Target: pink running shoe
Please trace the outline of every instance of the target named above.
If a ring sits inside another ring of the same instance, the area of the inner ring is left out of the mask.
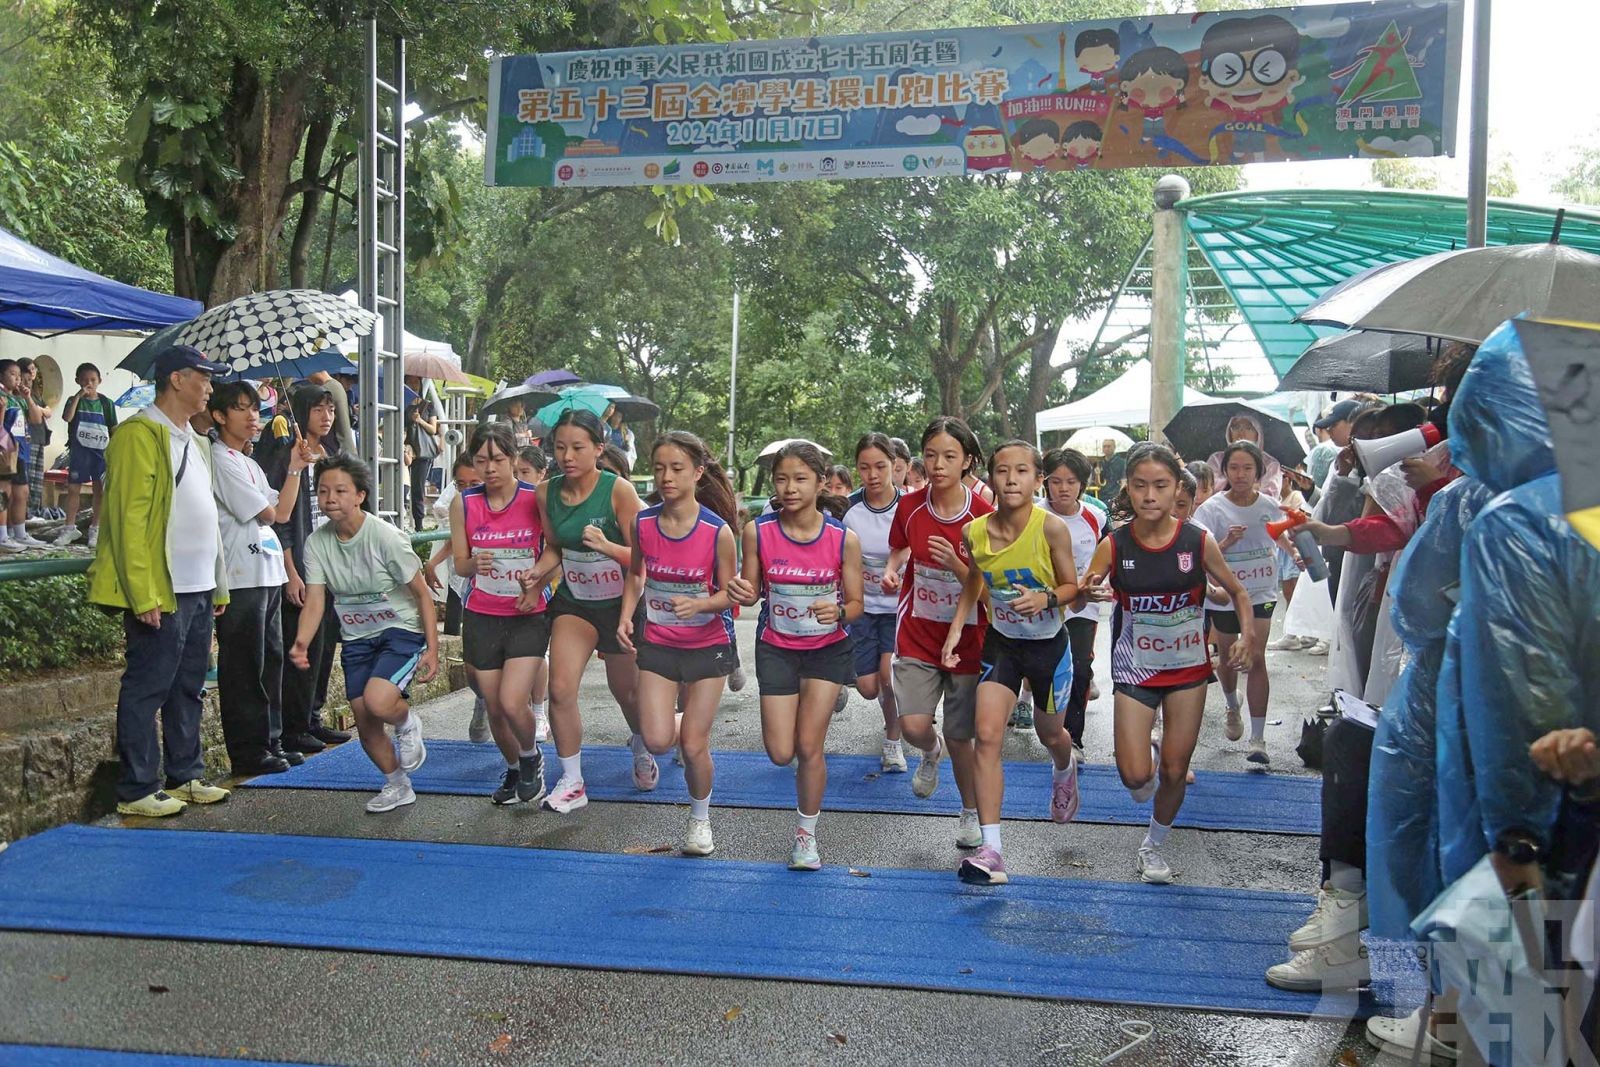
[[[567,813],[586,806],[588,802],[584,783],[582,779],[573,779],[564,775],[545,799],[545,803],[548,808],[559,813]]]
[[[632,766],[633,782],[637,791],[647,792],[655,790],[659,780],[659,767],[654,757],[648,751],[634,756]]]
[[[963,859],[958,868],[958,877],[964,882],[981,885],[1000,885],[1009,882],[1001,854],[996,850],[987,846],[982,846],[972,855]]]
[[[1054,778],[1052,788],[1050,809],[1052,821],[1059,824],[1070,823],[1078,812],[1081,804],[1077,758],[1075,753],[1065,774]]]

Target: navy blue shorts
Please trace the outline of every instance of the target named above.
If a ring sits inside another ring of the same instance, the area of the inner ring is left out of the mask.
[[[91,449],[78,446],[69,447],[68,485],[80,485],[103,481],[106,469],[104,450]]]
[[[854,661],[857,678],[878,673],[882,655],[893,655],[895,651],[897,619],[897,613],[865,613],[848,627],[854,646]]]
[[[403,696],[409,696],[408,688],[427,646],[426,638],[421,633],[393,626],[372,637],[341,643],[341,654],[347,699],[354,700],[362,697],[368,680],[380,678],[392,683],[401,690]]]

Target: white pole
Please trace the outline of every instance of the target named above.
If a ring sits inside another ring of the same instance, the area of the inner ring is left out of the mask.
[[[735,467],[736,388],[737,384],[737,367],[739,348],[740,294],[736,285],[733,292],[732,333],[728,414],[727,463],[729,471],[733,471]]]
[[[1184,371],[1184,348],[1187,248],[1186,219],[1174,206],[1189,195],[1189,184],[1180,176],[1168,175],[1159,180],[1154,190],[1155,208],[1153,213],[1150,358],[1151,380],[1149,434],[1150,440],[1163,441],[1162,430],[1182,406]]]
[[[1489,95],[1491,0],[1475,0],[1474,10],[1472,71],[1469,137],[1467,238],[1468,247],[1483,247],[1486,243],[1489,121],[1488,109]]]

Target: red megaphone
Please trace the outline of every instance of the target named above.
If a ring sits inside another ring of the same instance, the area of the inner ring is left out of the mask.
[[[1275,540],[1292,529],[1302,525],[1308,521],[1308,517],[1304,512],[1297,509],[1287,508],[1285,512],[1287,517],[1281,520],[1266,523],[1265,527],[1270,537]]]

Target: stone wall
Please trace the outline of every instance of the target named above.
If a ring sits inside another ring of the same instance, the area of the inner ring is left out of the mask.
[[[99,670],[78,677],[8,684],[0,703],[0,841],[12,840],[64,823],[97,819],[113,810],[118,764],[115,749],[115,707],[121,670]],[[460,659],[459,637],[442,637],[440,675],[428,684],[413,686],[412,699],[419,703],[464,687],[466,674]],[[220,783],[230,772],[216,707],[216,690],[206,689],[202,727],[208,776]],[[336,660],[323,717],[330,725],[351,726],[350,714],[344,692],[341,666]]]

